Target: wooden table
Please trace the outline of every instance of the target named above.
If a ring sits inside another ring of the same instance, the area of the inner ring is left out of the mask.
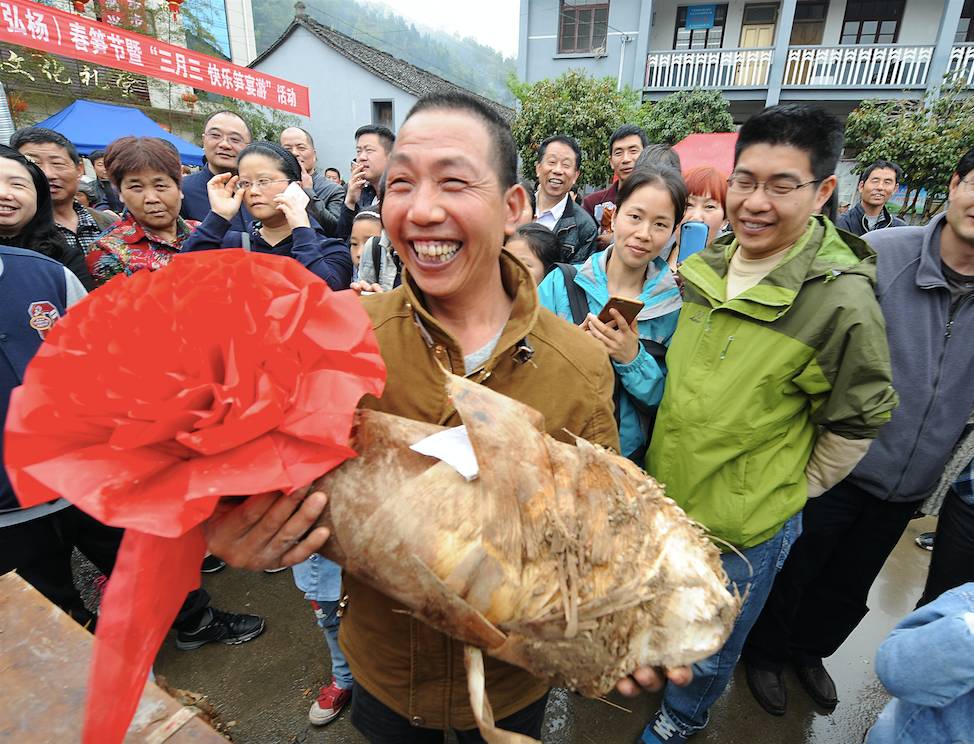
[[[0,741],[15,744],[70,744],[81,740],[89,663],[92,655],[93,637],[14,572],[0,576]],[[149,681],[125,740],[126,744],[227,744],[227,740],[198,718],[192,717],[168,737],[163,734],[164,727],[176,725],[193,709],[185,708]]]

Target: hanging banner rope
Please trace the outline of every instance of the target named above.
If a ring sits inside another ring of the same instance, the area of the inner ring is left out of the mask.
[[[304,116],[310,116],[308,88],[150,37],[58,10],[27,0],[0,0],[0,40],[5,42],[186,85],[272,108]]]

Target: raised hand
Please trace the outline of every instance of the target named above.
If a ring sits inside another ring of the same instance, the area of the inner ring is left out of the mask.
[[[292,182],[281,193],[274,197],[273,202],[276,208],[284,214],[291,229],[295,229],[299,227],[310,227],[310,222],[306,209],[310,199],[298,182]]]
[[[211,211],[229,221],[233,219],[240,209],[244,191],[236,191],[238,176],[226,172],[215,176],[207,182],[207,192]]]

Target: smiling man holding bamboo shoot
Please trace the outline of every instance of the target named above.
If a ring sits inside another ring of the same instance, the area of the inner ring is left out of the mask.
[[[526,404],[544,415],[544,429],[555,439],[574,443],[573,434],[614,451],[619,447],[612,411],[613,370],[598,344],[539,306],[533,282],[525,268],[500,248],[525,206],[527,194],[516,182],[516,150],[507,124],[476,100],[456,94],[423,98],[406,118],[389,159],[382,208],[384,226],[406,269],[401,288],[365,299],[389,374],[383,398],[363,400],[363,407],[427,423],[451,426],[461,423],[444,386],[444,369]],[[432,629],[391,599],[346,572],[347,610],[343,619],[341,641],[356,681],[351,720],[371,742],[441,741],[443,729],[453,728],[462,742],[481,740],[467,694],[462,644]],[[326,494],[297,492],[288,496],[260,495],[218,515],[208,526],[210,549],[235,566],[255,569],[296,563],[326,545],[328,529],[313,526],[326,507]],[[498,727],[534,738],[539,736],[549,686],[521,669],[487,657],[486,685]],[[662,675],[650,668],[636,669],[618,685],[627,694],[663,685]],[[670,679],[686,684],[690,671],[682,667],[669,673]],[[511,450],[511,466],[518,467],[518,452]]]

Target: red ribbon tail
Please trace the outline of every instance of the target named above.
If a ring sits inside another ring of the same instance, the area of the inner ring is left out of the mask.
[[[200,586],[200,565],[206,549],[201,527],[196,527],[181,537],[165,538],[130,530],[125,532],[114,569],[102,602],[89,680],[82,744],[122,744],[141,697],[149,670],[161,645],[188,593]]]

